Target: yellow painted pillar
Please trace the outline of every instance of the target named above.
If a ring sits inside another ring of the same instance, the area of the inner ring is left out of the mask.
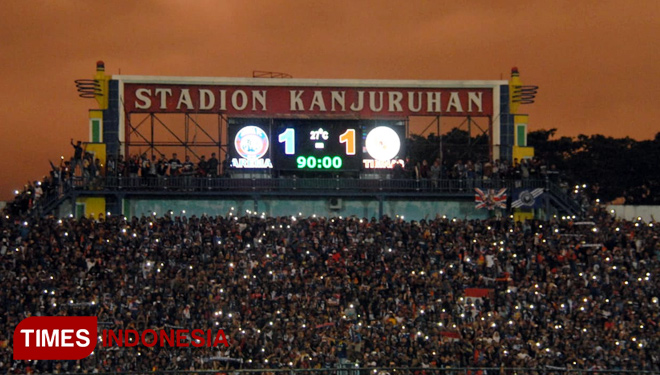
[[[521,160],[527,158],[534,158],[534,148],[527,145],[528,123],[530,117],[526,114],[517,113],[521,104],[521,90],[523,85],[518,70],[515,66],[511,71],[511,77],[509,81],[509,89],[510,94],[509,98],[510,112],[513,116],[514,143],[512,149],[512,155],[513,159]],[[514,221],[522,221],[534,219],[534,210],[515,208],[513,210]],[[515,193],[515,190],[510,193]]]
[[[509,82],[509,93],[510,91],[509,102],[510,112],[514,117],[514,134],[513,157],[514,159],[531,158],[534,156],[534,148],[527,145],[528,122],[529,118],[527,114],[519,114],[520,100],[521,90],[523,85],[517,67],[513,67],[511,71],[511,76]]]
[[[516,99],[516,93],[520,94],[519,93],[522,87],[522,83],[520,79],[519,72],[517,67],[513,67],[511,70],[511,76],[509,82],[509,106],[511,114],[517,114],[520,103]]]
[[[75,216],[79,216],[78,212],[86,217],[89,218],[97,219],[101,217],[105,217],[106,211],[106,203],[104,197],[80,197],[76,199],[76,207],[75,212],[78,214]]]
[[[90,153],[93,155],[93,159],[99,159],[102,168],[101,175],[105,175],[106,157],[106,143],[87,143],[85,146],[85,151]]]
[[[106,110],[108,107],[109,82],[112,77],[105,74],[105,69],[103,61],[98,61],[94,78],[98,85],[98,89],[95,94],[95,98],[97,101],[101,110]]]

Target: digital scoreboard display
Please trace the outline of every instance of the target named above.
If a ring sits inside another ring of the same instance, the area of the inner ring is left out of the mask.
[[[395,164],[403,164],[405,139],[405,125],[403,121],[328,120],[274,119],[230,119],[228,132],[230,147],[230,168],[235,169],[273,169],[278,171],[353,172],[381,169],[392,169]]]
[[[361,130],[359,121],[317,121],[295,120],[274,120],[273,132],[274,152],[274,157],[276,168],[286,171],[299,170],[328,171],[359,171],[361,164],[361,151],[358,147],[358,138]]]

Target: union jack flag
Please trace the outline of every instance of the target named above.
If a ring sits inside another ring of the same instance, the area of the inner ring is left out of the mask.
[[[487,189],[486,192],[478,188],[475,188],[475,202],[476,204],[475,208],[478,209],[485,208],[489,210],[492,210],[496,208],[501,208],[506,209],[506,200],[507,202],[506,188],[503,188],[496,192],[494,189]]]

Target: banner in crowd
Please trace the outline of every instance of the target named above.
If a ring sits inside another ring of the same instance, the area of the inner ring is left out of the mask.
[[[440,335],[445,338],[449,341],[459,341],[460,339],[460,335],[458,332],[450,331],[442,331],[441,330]]]
[[[543,188],[538,188],[534,189],[516,189],[512,198],[511,208],[541,208],[543,200],[541,196],[545,193]]]
[[[491,289],[483,288],[466,288],[464,292],[465,292],[465,302],[463,306],[459,306],[459,308],[463,309],[464,313],[472,315],[473,318],[477,316],[481,311],[484,304],[484,299],[492,299],[492,294],[495,292]]]
[[[475,188],[475,208],[478,209],[485,208],[491,210],[498,208],[506,209],[506,203],[507,199],[506,188],[502,188],[496,192],[494,189],[488,189],[485,191],[479,188]]]

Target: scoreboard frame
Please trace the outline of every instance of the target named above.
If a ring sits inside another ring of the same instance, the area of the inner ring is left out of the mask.
[[[241,171],[271,170],[277,172],[307,174],[311,172],[332,173],[352,173],[383,169],[393,169],[396,164],[404,166],[407,120],[308,119],[260,118],[229,118],[227,122],[229,151],[230,170]]]

